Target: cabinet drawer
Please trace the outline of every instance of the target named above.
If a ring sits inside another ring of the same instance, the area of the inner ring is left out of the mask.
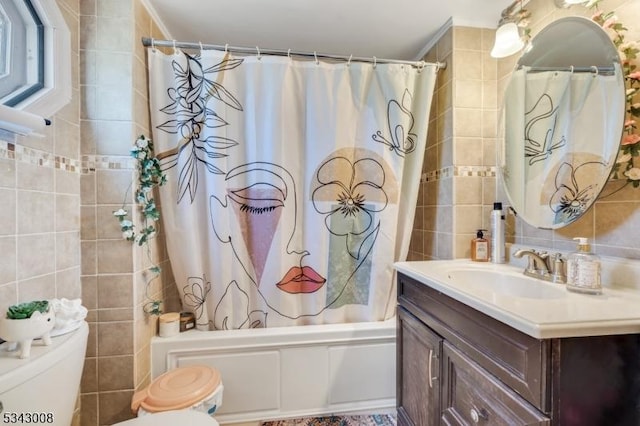
[[[405,275],[398,273],[398,303],[413,314],[452,344],[543,412],[551,413],[550,392],[551,382],[550,378],[551,344],[549,340],[539,340],[518,331]]]
[[[448,425],[455,425],[482,424],[495,426],[538,425],[550,425],[550,420],[529,403],[492,376],[446,341],[443,346],[443,402],[442,423]]]

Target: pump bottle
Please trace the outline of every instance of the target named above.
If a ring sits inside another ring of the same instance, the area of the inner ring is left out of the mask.
[[[590,246],[587,238],[577,237],[578,244],[577,251],[570,254],[567,259],[567,290],[581,293],[592,294],[602,294],[601,277],[601,265],[599,257],[590,251]]]

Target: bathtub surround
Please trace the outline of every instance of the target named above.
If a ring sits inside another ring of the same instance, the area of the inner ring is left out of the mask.
[[[429,138],[425,154],[421,191],[418,201],[409,256],[410,260],[470,258],[468,241],[475,235],[475,230],[488,227],[493,201],[507,202],[501,183],[496,181],[495,173],[496,157],[495,153],[497,129],[503,93],[519,55],[499,60],[491,58],[489,54],[495,35],[495,30],[463,27],[452,27],[445,32],[426,56],[427,60],[445,61],[450,65],[439,73],[430,122]],[[603,195],[584,216],[569,226],[553,231],[533,228],[516,217],[506,204],[506,242],[565,250],[573,248],[572,238],[578,235],[588,237],[593,243],[594,251],[599,254],[640,260],[640,253],[637,242],[640,238],[640,214],[640,194],[630,186],[618,191],[624,182],[610,182],[604,189]],[[545,25],[562,16],[579,15],[589,17],[592,13],[580,5],[565,9],[557,9],[551,0],[532,0],[526,5],[532,14],[531,30],[534,36]],[[640,40],[640,25],[631,24],[640,21],[640,3],[633,0],[613,1],[605,0],[601,6],[608,10],[614,8],[621,21],[629,24],[628,40]],[[476,170],[494,170],[493,175],[475,174],[464,176],[453,173],[449,175],[437,172],[447,169],[454,170],[466,165]]]

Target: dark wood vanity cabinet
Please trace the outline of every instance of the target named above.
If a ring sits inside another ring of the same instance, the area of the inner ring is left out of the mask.
[[[454,425],[514,425],[613,426],[640,425],[640,339],[638,335],[623,335],[546,339],[536,339],[443,294],[411,278],[398,273],[397,394],[398,424],[407,426]]]

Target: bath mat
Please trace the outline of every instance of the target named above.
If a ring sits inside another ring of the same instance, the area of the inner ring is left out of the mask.
[[[359,415],[357,416],[334,416],[314,417],[269,421],[261,422],[262,426],[396,426],[396,419],[394,415]]]

